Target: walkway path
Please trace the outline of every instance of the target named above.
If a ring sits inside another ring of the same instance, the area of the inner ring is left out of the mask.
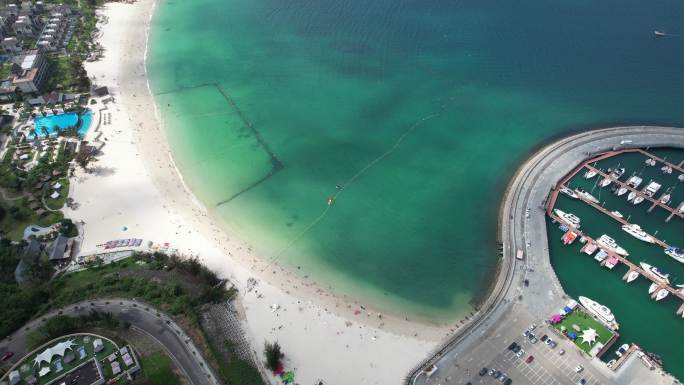
[[[536,320],[542,320],[561,307],[567,298],[550,264],[546,231],[545,204],[549,193],[563,176],[570,172],[585,159],[602,152],[624,148],[651,147],[684,147],[684,129],[669,127],[639,126],[630,126],[593,130],[573,135],[550,144],[531,156],[521,167],[513,178],[504,197],[500,211],[500,236],[504,246],[504,254],[496,284],[489,298],[466,326],[448,340],[435,354],[420,365],[408,376],[406,383],[422,383],[426,376],[418,376],[423,369],[434,363],[443,368],[451,368],[457,357],[469,354],[476,346],[484,344],[495,337],[488,334],[500,323],[514,321],[519,318],[530,317]],[[525,261],[515,260],[517,249],[525,250]],[[523,287],[524,279],[529,279],[530,287]],[[525,217],[529,208],[530,216]]]
[[[162,345],[178,367],[185,375],[191,385],[216,385],[220,384],[200,352],[185,332],[173,321],[171,317],[147,304],[134,300],[118,298],[82,301],[50,312],[29,322],[22,328],[0,342],[0,352],[11,351],[15,353],[10,361],[15,362],[23,357],[27,352],[27,340],[28,334],[44,323],[46,319],[62,314],[72,316],[86,315],[92,310],[111,313],[115,318],[130,322],[132,327],[154,339]]]

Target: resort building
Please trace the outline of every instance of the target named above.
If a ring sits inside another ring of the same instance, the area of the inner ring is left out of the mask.
[[[20,67],[19,74],[14,77],[13,82],[15,86],[19,88],[22,92],[27,93],[38,92],[46,79],[48,74],[48,64],[44,55],[37,50],[31,50],[22,55],[17,56],[13,59]]]
[[[52,245],[49,256],[49,261],[58,261],[72,257],[71,256],[71,243],[68,238],[60,234],[55,240]],[[59,195],[57,193],[57,198]]]
[[[18,53],[21,51],[21,46],[20,48],[19,43],[16,37],[8,37],[3,39],[1,44],[4,52],[9,54],[13,54]]]
[[[33,22],[29,16],[24,15],[18,16],[16,20],[13,25],[15,33],[19,36],[26,36],[33,37],[35,34],[35,27]]]

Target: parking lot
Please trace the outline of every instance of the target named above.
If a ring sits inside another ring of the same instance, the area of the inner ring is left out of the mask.
[[[583,378],[587,385],[607,384],[613,383],[603,376],[590,360],[583,356],[573,343],[560,337],[544,324],[539,325],[531,332],[537,337],[537,342],[533,343],[522,334],[534,323],[542,323],[523,316],[498,327],[490,336],[483,335],[477,346],[472,348],[467,355],[452,357],[447,367],[447,359],[441,360],[439,370],[424,383],[432,385],[465,384],[469,382],[474,385],[503,384],[507,378],[511,378],[511,385],[519,384],[542,385],[578,385]],[[554,349],[541,340],[542,335],[548,335],[557,345]],[[508,348],[514,342],[519,345],[523,352],[519,356]],[[506,377],[501,380],[490,375],[492,369],[500,372]],[[480,377],[479,372],[484,366],[488,373]],[[581,372],[577,374],[575,367],[582,366]],[[527,363],[530,355],[534,357],[531,362]],[[564,349],[564,355],[559,353]]]
[[[586,367],[589,363],[586,359],[581,357],[575,347],[566,341],[562,341],[545,326],[538,326],[533,332],[538,340],[535,344],[530,339],[521,335],[501,344],[490,348],[499,348],[500,352],[484,367],[502,372],[506,377],[511,378],[513,383],[540,385],[554,385],[579,384],[583,378],[587,385],[595,385],[601,383]],[[477,372],[469,382],[475,384],[500,384],[504,382],[489,375],[490,370],[486,375],[480,377]],[[559,344],[554,348],[538,339],[545,334],[549,336]],[[518,353],[508,349],[511,342],[516,342],[523,350]],[[581,373],[576,371],[577,366],[582,366]],[[530,356],[534,358],[528,362]],[[485,343],[493,345],[490,341]],[[559,353],[563,350],[564,354]]]

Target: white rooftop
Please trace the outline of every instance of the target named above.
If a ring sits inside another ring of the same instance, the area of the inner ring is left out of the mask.
[[[72,349],[74,345],[73,340],[70,340],[61,342],[54,346],[45,350],[36,356],[34,360],[34,365],[39,365],[44,362],[50,363],[55,355],[59,356],[63,356],[66,350]]]

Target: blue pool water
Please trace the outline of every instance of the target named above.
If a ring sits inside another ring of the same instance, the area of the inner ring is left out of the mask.
[[[63,114],[48,116],[34,118],[34,127],[36,136],[40,138],[45,137],[45,132],[46,130],[48,135],[52,135],[59,131],[61,131],[78,124],[78,113],[73,112]],[[81,138],[85,136],[91,124],[92,118],[92,112],[88,110],[80,116],[81,118],[81,122],[77,129],[78,134]],[[30,140],[33,139],[33,135],[30,134],[26,137]]]

